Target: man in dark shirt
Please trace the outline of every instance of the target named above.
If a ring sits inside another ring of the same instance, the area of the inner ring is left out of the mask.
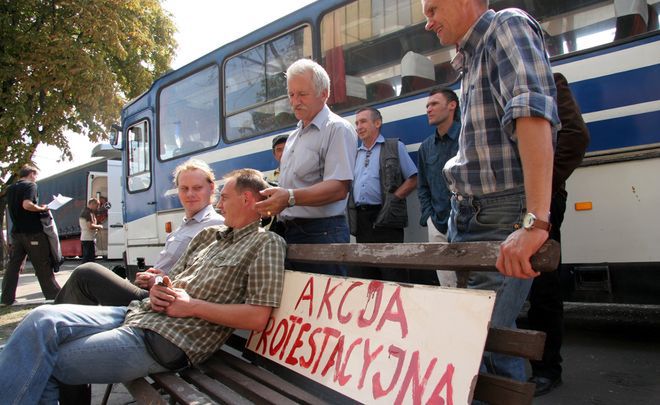
[[[562,358],[560,353],[563,337],[563,300],[560,285],[560,265],[555,272],[542,273],[534,279],[529,296],[530,306],[528,312],[529,328],[546,332],[543,359],[531,362],[533,377],[529,380],[536,384],[535,396],[545,395],[562,384]],[[557,107],[562,126],[558,132],[553,164],[551,211],[550,218],[552,225],[549,235],[551,239],[561,242],[560,229],[563,221],[567,200],[566,181],[582,161],[590,140],[589,131],[582,117],[580,109],[572,94],[566,79],[561,73],[554,73],[553,77],[557,88]]]
[[[418,154],[418,195],[421,213],[420,225],[428,227],[428,242],[447,242],[447,225],[451,209],[450,200],[451,194],[442,173],[445,163],[458,152],[458,138],[460,130],[460,116],[459,101],[455,92],[447,88],[436,88],[430,92],[426,106],[426,111],[429,124],[435,127],[435,132],[422,142]],[[456,272],[439,270],[437,274],[440,286],[457,287]]]
[[[25,165],[19,172],[19,180],[7,189],[7,206],[12,223],[11,238],[13,242],[8,267],[2,282],[2,293],[0,300],[1,305],[10,305],[14,303],[20,269],[26,255],[32,263],[42,291],[46,299],[54,299],[60,288],[54,276],[50,255],[50,249],[47,235],[44,233],[41,218],[48,210],[47,205],[37,205],[38,197],[37,186],[35,182],[38,172],[36,168]]]

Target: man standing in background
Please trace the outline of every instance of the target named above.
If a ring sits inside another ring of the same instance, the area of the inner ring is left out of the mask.
[[[38,172],[36,168],[26,165],[19,170],[19,180],[8,188],[7,195],[7,205],[12,224],[11,235],[12,245],[9,263],[2,281],[2,294],[0,301],[1,305],[10,305],[14,303],[20,270],[27,255],[32,264],[39,282],[42,292],[47,300],[54,299],[60,288],[54,276],[50,253],[49,237],[44,233],[41,219],[42,215],[47,215],[49,208],[45,205],[38,205],[38,189],[36,182]]]
[[[532,375],[530,381],[536,383],[535,396],[545,395],[562,384],[562,358],[560,352],[563,339],[563,300],[561,288],[561,263],[555,271],[542,273],[534,279],[529,296],[530,307],[528,311],[529,328],[547,333],[542,360],[531,361]],[[553,168],[551,208],[551,223],[550,238],[561,243],[561,228],[566,207],[567,193],[565,187],[567,179],[582,161],[590,140],[589,131],[583,119],[578,105],[571,92],[566,78],[560,73],[554,73],[553,76],[556,84],[558,113],[563,127],[558,131]]]
[[[95,198],[88,199],[87,206],[82,211],[79,217],[80,230],[81,232],[80,236],[82,252],[82,263],[94,262],[96,257],[96,251],[95,253],[97,231],[104,228],[103,226],[97,223],[96,212],[99,206],[99,201]]]
[[[272,174],[268,175],[265,180],[272,185],[277,185],[279,182],[280,168],[280,164],[285,145],[288,138],[288,134],[283,134],[277,136],[273,138],[272,143],[272,150],[273,156],[276,161],[278,165],[273,171]]]
[[[455,92],[447,88],[439,88],[431,91],[427,100],[426,109],[429,124],[436,127],[435,132],[422,142],[418,152],[418,196],[421,214],[420,225],[427,227],[429,242],[447,242],[447,225],[451,209],[450,202],[451,193],[448,188],[442,172],[445,164],[449,159],[456,155],[458,148],[458,138],[460,130],[460,111],[458,98]],[[439,285],[449,287],[457,287],[457,275],[455,271],[437,270]]]
[[[358,136],[362,142],[359,148],[355,165],[355,179],[353,183],[351,209],[354,202],[355,224],[351,224],[351,233],[355,235],[357,243],[402,243],[404,239],[404,230],[408,222],[406,198],[415,189],[417,182],[417,170],[404,145],[397,139],[386,139],[381,135],[382,115],[376,108],[364,108],[357,111],[356,118],[356,127]],[[362,267],[360,277],[391,281],[410,282],[406,269],[389,269],[373,267]]]

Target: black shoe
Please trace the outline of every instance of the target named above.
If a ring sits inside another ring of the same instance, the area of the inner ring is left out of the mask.
[[[536,384],[534,396],[536,397],[544,395],[550,392],[561,385],[562,381],[561,377],[553,378],[555,379],[539,376],[534,376],[529,379],[529,382]]]

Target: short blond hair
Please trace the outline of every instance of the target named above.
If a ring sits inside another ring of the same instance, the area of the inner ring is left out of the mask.
[[[198,159],[192,158],[187,161],[177,166],[173,172],[173,181],[175,186],[178,186],[178,178],[181,173],[185,171],[199,170],[199,171],[203,172],[205,176],[208,183],[215,183],[215,177],[214,173],[207,163]]]

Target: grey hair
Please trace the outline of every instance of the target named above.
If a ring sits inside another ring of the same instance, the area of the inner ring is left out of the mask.
[[[321,65],[310,59],[303,58],[298,60],[291,65],[289,67],[286,72],[287,79],[304,74],[308,71],[312,73],[313,82],[313,86],[316,92],[316,96],[320,96],[323,90],[327,90],[329,97],[330,93],[330,79],[327,72]]]

